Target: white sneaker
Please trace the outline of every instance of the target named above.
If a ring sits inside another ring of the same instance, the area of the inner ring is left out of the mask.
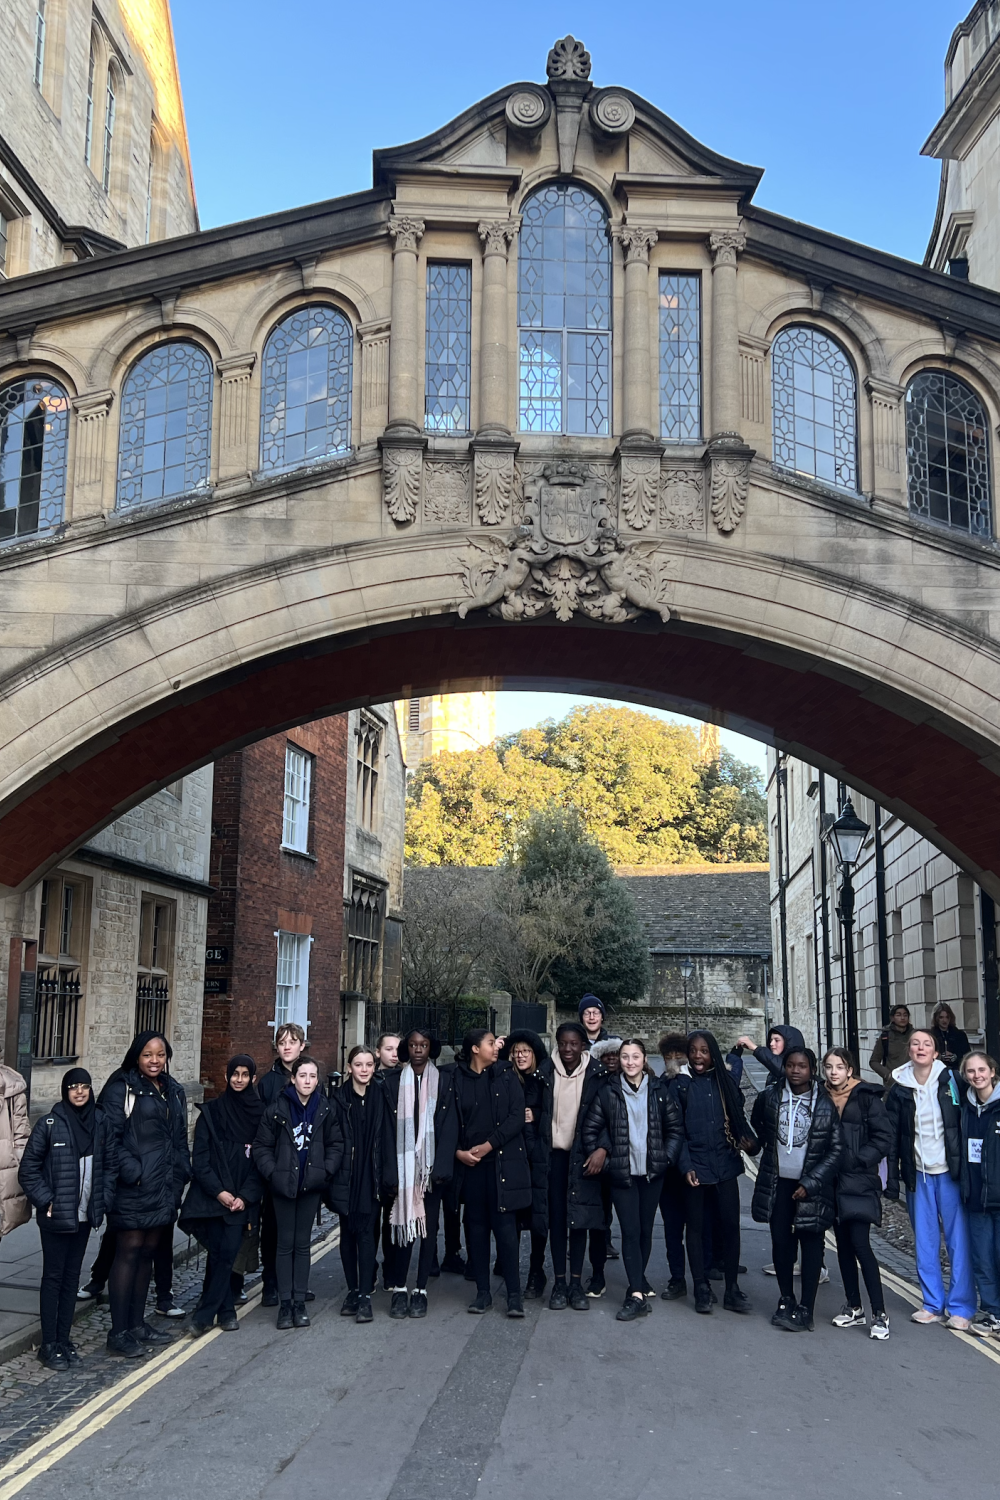
[[[830,1279],[829,1271],[825,1265],[821,1266],[819,1280],[819,1284],[829,1283]]]
[[[863,1327],[867,1325],[863,1308],[859,1307],[853,1307],[849,1304],[845,1304],[840,1312],[832,1318],[832,1325],[839,1328]]]
[[[773,1262],[762,1267],[763,1274],[774,1277],[777,1275]]]
[[[887,1313],[881,1313],[873,1319],[869,1332],[869,1338],[877,1340],[885,1340],[889,1338],[889,1319]]]
[[[968,1332],[970,1329],[970,1319],[961,1315],[951,1315],[945,1321],[945,1326],[950,1329],[957,1331]]]
[[[936,1313],[926,1308],[922,1308],[915,1311],[911,1314],[911,1322],[922,1325],[939,1324],[945,1322],[945,1315],[940,1313]]]
[[[983,1312],[972,1321],[969,1331],[982,1337],[1000,1336],[1000,1319],[989,1313]]]

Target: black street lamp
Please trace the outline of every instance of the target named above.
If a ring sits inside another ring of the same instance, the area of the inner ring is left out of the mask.
[[[842,879],[839,904],[837,910],[842,926],[845,973],[847,1046],[860,1067],[856,978],[853,939],[855,896],[852,880],[852,869],[859,857],[863,845],[871,827],[857,816],[849,797],[840,815],[830,826],[826,834],[840,868]]]
[[[683,984],[684,1013],[685,1035],[690,1033],[689,1018],[688,981],[692,975],[694,966],[690,958],[685,958],[679,966]]]

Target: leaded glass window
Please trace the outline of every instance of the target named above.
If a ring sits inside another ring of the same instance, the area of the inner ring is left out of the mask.
[[[701,284],[699,276],[685,275],[663,272],[659,279],[659,361],[661,438],[670,443],[692,443],[701,441]]]
[[[103,187],[106,192],[110,190],[117,105],[117,80],[114,68],[109,66],[106,79],[106,88],[102,180]]]
[[[123,509],[192,492],[208,487],[209,477],[213,372],[210,360],[202,349],[184,341],[161,343],[143,356],[130,371],[122,391],[117,507]]]
[[[427,269],[425,356],[425,428],[430,431],[449,432],[466,432],[470,430],[471,340],[471,267],[466,264],[429,263]]]
[[[987,417],[980,400],[964,382],[942,371],[923,371],[912,380],[905,394],[909,505],[913,513],[981,538],[992,535]]]
[[[353,335],[349,320],[335,308],[320,305],[303,308],[289,315],[273,330],[264,349],[260,469],[276,471],[350,450],[351,437],[351,402]]]
[[[610,422],[611,257],[605,210],[591,194],[575,184],[549,184],[528,200],[523,209],[519,248],[518,303],[520,365],[519,422],[521,430],[532,432],[607,435]]]
[[[793,326],[780,331],[771,348],[774,462],[781,467],[844,489],[857,490],[857,440],[856,383],[853,369],[842,347],[820,330],[806,326]]]
[[[60,386],[45,378],[29,377],[0,388],[0,542],[50,530],[63,522],[68,426],[68,398]]]

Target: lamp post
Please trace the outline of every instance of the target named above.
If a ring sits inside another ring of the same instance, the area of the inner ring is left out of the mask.
[[[684,1013],[685,1034],[689,1034],[690,1030],[689,1021],[688,982],[693,973],[693,964],[690,958],[685,958],[679,965],[683,983]]]
[[[825,836],[832,847],[841,872],[842,879],[839,904],[837,910],[842,924],[845,973],[847,1047],[860,1065],[855,964],[853,940],[855,894],[852,879],[852,868],[856,863],[870,828],[855,812],[849,797],[840,815],[830,826]]]

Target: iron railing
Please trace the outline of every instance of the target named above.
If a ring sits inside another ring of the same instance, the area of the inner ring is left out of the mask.
[[[56,1062],[69,1062],[77,1057],[77,1031],[82,984],[79,966],[40,965],[37,972],[32,1052],[34,1059]]]
[[[137,981],[135,1027],[135,1034],[145,1031],[157,1031],[165,1034],[169,996],[168,981],[164,978],[156,978],[140,975]]]

